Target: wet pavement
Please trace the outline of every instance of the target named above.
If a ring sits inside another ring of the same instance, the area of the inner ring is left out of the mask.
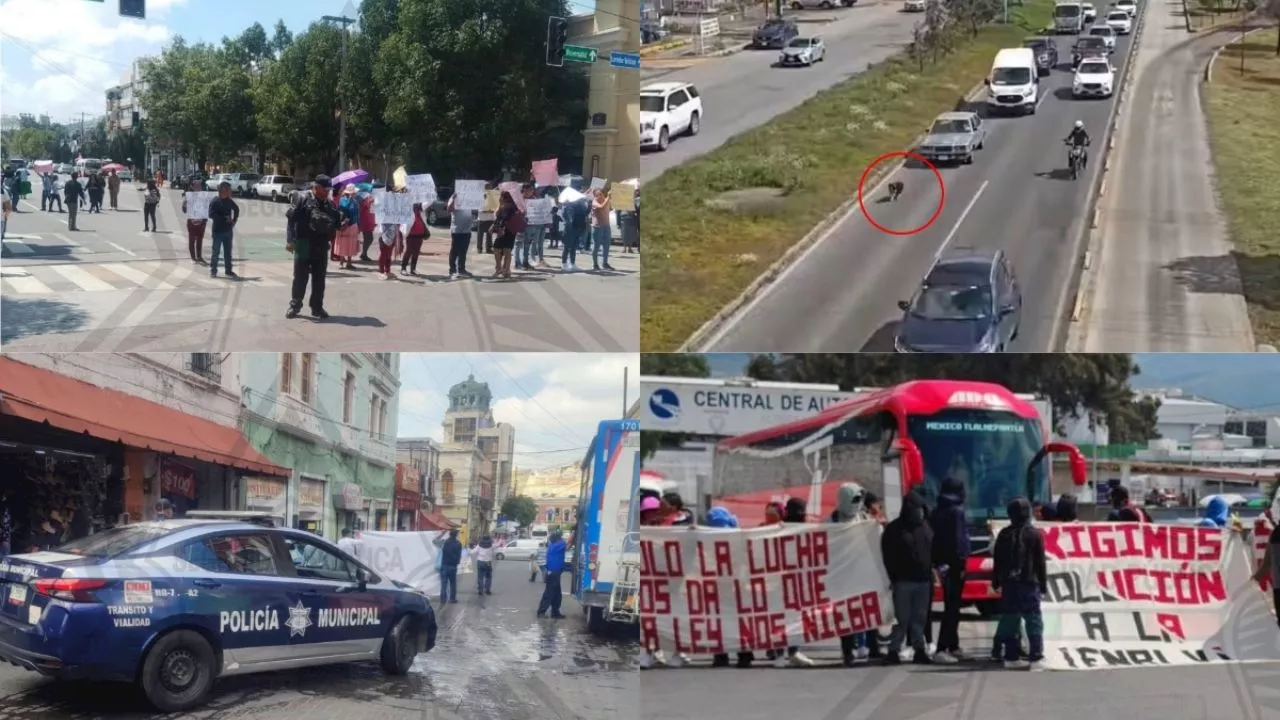
[[[386,676],[375,663],[363,663],[230,678],[217,684],[206,706],[184,715],[157,715],[130,687],[122,685],[54,682],[9,666],[0,667],[0,719],[35,720],[137,720],[162,717],[177,720],[531,720],[636,720],[639,716],[639,680],[634,639],[593,637],[587,633],[585,618],[571,595],[564,598],[565,620],[538,619],[533,615],[542,584],[528,582],[526,562],[499,562],[495,572],[494,595],[481,598],[474,591],[475,574],[460,577],[459,604],[437,607],[440,629],[435,649],[419,657],[409,675],[397,678]]]

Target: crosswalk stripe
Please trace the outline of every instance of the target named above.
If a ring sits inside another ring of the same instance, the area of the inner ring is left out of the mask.
[[[164,263],[165,271],[161,273],[168,281],[176,285],[210,287],[221,285],[221,282],[209,277],[203,272],[197,273],[193,267],[188,265]],[[148,272],[153,273],[163,264],[158,262],[143,263],[150,268]]]
[[[81,289],[87,291],[102,291],[116,289],[112,285],[99,278],[81,267],[73,265],[60,265],[52,267],[55,272]]]
[[[30,247],[23,243],[15,240],[5,240],[3,244],[6,249],[11,253],[17,255],[34,254],[34,251]]]
[[[163,280],[159,280],[150,273],[131,266],[125,263],[105,263],[101,267],[123,277],[139,286],[159,290],[170,290],[176,287]]]
[[[17,294],[34,295],[52,294],[53,290],[36,278],[29,275],[17,275],[13,276],[7,275],[3,277],[4,283],[9,285]]]

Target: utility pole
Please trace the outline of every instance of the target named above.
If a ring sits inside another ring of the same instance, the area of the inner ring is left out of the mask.
[[[347,105],[341,91],[339,92],[341,105],[340,116],[339,163],[336,175],[345,172],[347,168],[346,141],[347,115]],[[355,19],[344,16],[331,16],[327,15],[322,17],[324,21],[340,25],[342,29],[341,64],[343,78],[345,78],[347,64],[348,26],[355,23]]]

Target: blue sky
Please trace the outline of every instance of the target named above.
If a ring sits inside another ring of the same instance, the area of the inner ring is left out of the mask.
[[[296,34],[324,15],[339,15],[359,8],[358,0],[149,0],[147,21],[120,18],[117,0],[1,0],[0,5],[0,112],[12,116],[20,113],[47,114],[57,122],[66,122],[83,112],[95,116],[104,113],[104,91],[129,74],[134,58],[158,53],[175,36],[180,35],[190,42],[219,42],[223,36],[234,36],[257,21],[269,31],[280,19]],[[569,0],[573,13],[592,12],[595,0]]]
[[[624,369],[628,369],[626,402],[634,402],[639,391],[639,354],[541,353],[508,354],[496,353],[401,353],[401,382],[397,436],[402,437],[430,437],[441,440],[448,388],[472,375],[490,385],[495,419],[515,426],[516,455],[515,463],[518,468],[547,467],[580,462],[600,421],[623,416]]]

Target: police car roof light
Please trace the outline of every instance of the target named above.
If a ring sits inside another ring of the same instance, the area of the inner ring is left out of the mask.
[[[104,588],[108,585],[108,580],[98,579],[56,579],[47,578],[34,580],[31,584],[37,593],[56,599],[77,602],[100,602],[93,592]]]

